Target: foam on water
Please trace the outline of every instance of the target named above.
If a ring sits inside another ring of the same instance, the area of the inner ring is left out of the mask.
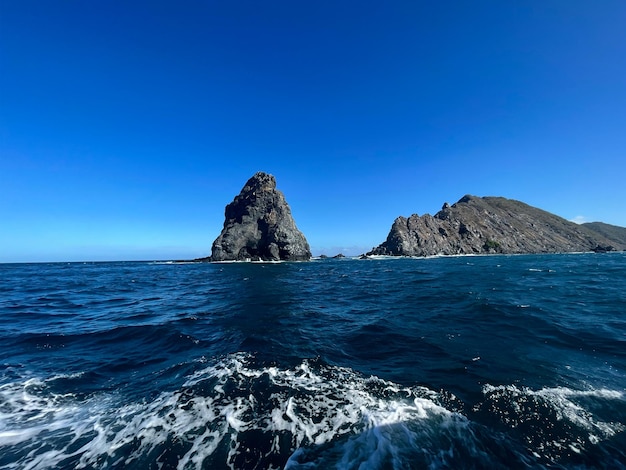
[[[71,394],[54,394],[48,384],[59,377],[45,381],[34,379],[6,384],[0,388],[0,448],[4,457],[0,458],[0,468],[48,468],[71,465],[79,468],[116,465],[141,467],[148,457],[162,465],[180,468],[199,468],[210,465],[240,468],[254,462],[264,467],[282,467],[288,455],[301,446],[319,446],[345,434],[354,435],[362,431],[412,420],[436,419],[466,422],[461,416],[455,415],[433,401],[438,395],[423,388],[403,388],[376,378],[364,378],[347,369],[311,364],[306,361],[292,369],[251,366],[252,356],[236,353],[215,364],[200,368],[185,381],[180,390],[161,394],[150,401],[122,404],[115,395],[96,395],[83,399]]]
[[[611,390],[576,391],[565,388],[552,388],[535,391],[514,386],[484,386],[485,401],[477,406],[475,411],[487,411],[511,429],[537,424],[546,429],[541,438],[529,438],[525,443],[528,453],[505,434],[492,431],[461,414],[453,396],[421,387],[406,387],[374,377],[366,377],[346,368],[330,366],[314,361],[304,361],[292,369],[256,363],[252,355],[237,352],[218,361],[201,360],[179,389],[133,403],[123,403],[121,395],[98,393],[83,398],[71,393],[53,393],[51,385],[59,376],[47,380],[31,379],[0,386],[0,469],[137,467],[155,464],[163,468],[362,468],[405,468],[462,466],[468,463],[504,468],[509,460],[555,461],[564,448],[576,453],[624,431],[624,426],[594,416],[594,401],[624,401],[623,393]]]
[[[483,390],[485,401],[475,406],[475,411],[482,410],[487,411],[506,426],[520,432],[529,452],[538,457],[556,463],[565,456],[580,453],[625,431],[626,427],[621,423],[607,420],[616,417],[611,415],[612,405],[621,405],[622,411],[625,403],[624,392],[606,389],[584,390],[574,390],[565,387],[545,388],[537,390],[512,385],[500,386],[484,385]],[[625,457],[622,449],[621,455],[613,455],[618,461]],[[593,412],[603,415],[604,421]]]

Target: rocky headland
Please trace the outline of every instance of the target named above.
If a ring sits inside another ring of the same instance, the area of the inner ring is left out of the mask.
[[[499,253],[512,254],[621,251],[626,250],[626,228],[597,223],[579,225],[550,213],[515,200],[498,197],[479,197],[466,195],[453,205],[446,204],[433,216],[426,214],[422,216],[398,217],[394,222],[386,240],[366,255],[420,256]]]
[[[211,256],[202,261],[230,261],[237,260],[276,261],[280,260],[295,261],[309,260],[311,256],[310,247],[304,235],[297,228],[289,207],[282,192],[276,189],[276,181],[274,176],[263,172],[258,172],[248,180],[241,191],[225,209],[225,221],[222,231],[213,243]]]
[[[394,221],[386,240],[362,257],[374,255],[403,256],[422,256],[476,254],[513,254],[626,251],[626,228],[611,225],[599,222],[576,224],[553,214],[518,201],[499,197],[479,197],[467,195],[454,204],[445,203],[440,211],[434,215],[426,214],[421,216],[414,214],[407,218],[400,216]],[[225,219],[222,231],[213,243],[211,256],[195,261],[305,261],[312,257],[308,241],[297,227],[283,193],[277,189],[274,176],[259,171],[248,180],[241,191],[225,209]]]

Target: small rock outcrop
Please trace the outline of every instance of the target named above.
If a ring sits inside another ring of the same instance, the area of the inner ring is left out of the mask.
[[[305,237],[296,226],[289,207],[282,192],[276,189],[276,181],[273,175],[259,172],[249,179],[241,191],[225,209],[225,220],[223,230],[212,245],[211,261],[249,260],[276,261],[281,260],[296,261],[309,260],[311,256],[310,247]]]
[[[443,255],[500,253],[507,254],[572,252],[626,250],[626,243],[606,236],[607,231],[602,233],[566,220],[553,214],[517,201],[499,197],[478,197],[466,195],[453,205],[444,204],[441,210],[433,216],[426,214],[422,216],[398,217],[393,224],[386,241],[366,255],[423,256]]]

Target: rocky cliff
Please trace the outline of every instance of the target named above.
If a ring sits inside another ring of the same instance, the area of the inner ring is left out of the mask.
[[[276,181],[274,176],[259,171],[247,182],[241,191],[225,209],[225,220],[223,230],[212,245],[211,261],[242,260],[307,260],[312,258],[308,242],[296,226],[289,207],[282,192],[276,189]]]
[[[626,250],[626,242],[610,237],[591,228],[573,223],[555,215],[520,202],[499,197],[478,197],[467,195],[451,206],[446,203],[440,211],[433,216],[426,214],[422,216],[415,214],[408,218],[398,217],[394,222],[386,241],[371,251],[367,255],[392,255],[417,256],[501,253],[545,253]]]

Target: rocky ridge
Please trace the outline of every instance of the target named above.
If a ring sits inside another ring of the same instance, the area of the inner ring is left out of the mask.
[[[274,261],[283,260],[294,261],[309,260],[311,256],[310,247],[304,235],[297,228],[289,207],[282,192],[276,189],[276,181],[274,176],[263,172],[258,172],[248,180],[241,191],[225,209],[225,221],[221,233],[212,244],[212,255],[206,260],[215,261],[250,260]]]
[[[422,216],[398,217],[393,224],[386,241],[373,249],[368,255],[420,256],[499,253],[505,254],[548,253],[626,250],[626,238],[606,236],[613,232],[607,230],[606,224],[602,224],[604,232],[594,230],[592,226],[578,225],[553,214],[517,201],[499,197],[479,197],[466,195],[453,205],[445,204],[440,211],[433,216],[426,214]],[[617,230],[622,228],[610,226]]]
[[[616,244],[626,246],[626,228],[608,224],[601,222],[590,222],[586,223],[583,223],[582,226],[595,232],[598,233],[607,238],[614,241]]]

